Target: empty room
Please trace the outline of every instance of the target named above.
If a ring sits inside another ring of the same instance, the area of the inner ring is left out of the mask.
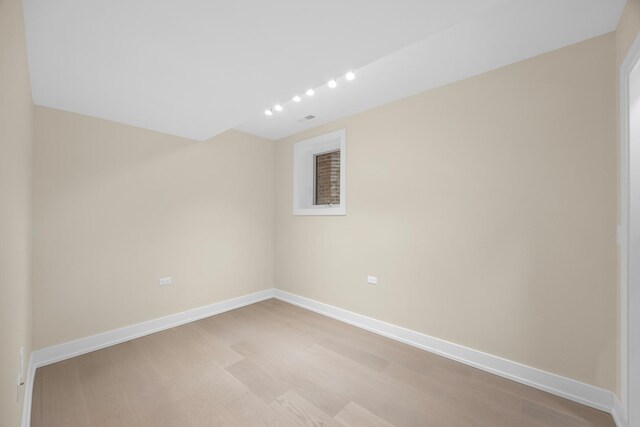
[[[111,0],[0,0],[0,427],[155,426],[640,427],[640,0],[275,0]]]

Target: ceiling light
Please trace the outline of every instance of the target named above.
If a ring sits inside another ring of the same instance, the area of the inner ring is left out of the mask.
[[[271,116],[273,113],[271,109],[267,109],[266,111],[265,109],[265,113],[267,116]]]
[[[295,102],[299,102],[301,101],[301,97],[297,95],[293,97],[293,101]]]
[[[274,107],[275,110],[282,113],[283,109],[282,105],[278,104],[277,103]]]
[[[315,92],[314,91],[313,89],[309,89],[305,92],[307,96],[313,96]]]
[[[348,71],[345,76],[346,80],[351,81],[355,79],[355,73],[352,71]]]
[[[337,86],[337,83],[335,79],[333,79],[329,81],[327,85],[328,85],[328,87],[333,89],[334,88]]]

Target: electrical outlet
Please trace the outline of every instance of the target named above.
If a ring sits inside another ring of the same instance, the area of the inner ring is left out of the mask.
[[[172,283],[172,278],[170,277],[167,277],[159,279],[159,286],[164,286],[171,285]]]
[[[378,278],[374,276],[367,276],[367,283],[370,284],[374,285],[378,285]]]

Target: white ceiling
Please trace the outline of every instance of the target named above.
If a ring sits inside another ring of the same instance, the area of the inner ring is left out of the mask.
[[[232,127],[275,139],[438,86],[614,30],[626,0],[325,0],[314,3],[302,0],[179,0],[25,0],[25,14],[33,103],[203,141]],[[356,80],[348,83],[341,79],[335,91],[322,86],[329,78],[341,76],[351,68],[357,72]],[[310,87],[320,87],[314,97],[295,105],[287,100]],[[277,102],[284,103],[285,111],[268,118],[263,111]],[[295,120],[310,113],[317,118],[302,124]]]

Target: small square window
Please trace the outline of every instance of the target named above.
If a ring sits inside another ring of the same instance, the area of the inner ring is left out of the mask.
[[[340,150],[315,155],[315,163],[314,178],[315,182],[314,189],[314,205],[340,205]]]
[[[341,130],[303,141],[294,144],[294,203],[293,210],[294,215],[346,215],[345,199],[346,173],[346,132]]]

